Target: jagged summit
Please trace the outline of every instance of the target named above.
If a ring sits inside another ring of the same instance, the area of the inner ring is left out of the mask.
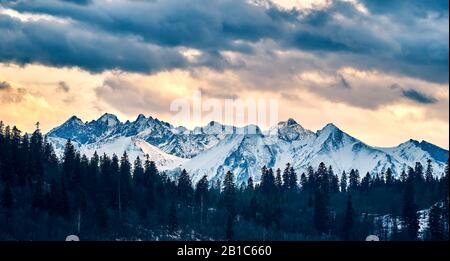
[[[293,118],[289,118],[285,121],[283,121],[277,122],[279,123],[275,126],[280,126],[278,127],[285,126],[292,126],[299,125]]]
[[[120,122],[117,117],[113,114],[105,113],[96,121],[104,123],[108,126],[111,127],[116,125],[120,123]]]
[[[321,130],[318,131],[321,132],[341,132],[341,131],[335,124],[331,123],[327,123]]]
[[[228,169],[236,175],[236,180],[239,184],[251,177],[258,183],[260,176],[260,169],[264,166],[275,168],[283,168],[289,161],[299,173],[306,171],[308,166],[316,166],[321,162],[332,166],[337,174],[355,167],[362,173],[380,173],[390,167],[395,175],[409,166],[414,166],[416,161],[426,163],[429,158],[433,161],[433,167],[436,173],[442,172],[448,157],[448,151],[425,141],[410,140],[392,148],[383,148],[373,147],[344,132],[331,122],[316,132],[306,129],[291,118],[278,123],[267,132],[262,132],[258,126],[254,125],[239,127],[224,125],[216,121],[212,121],[202,127],[196,127],[192,131],[182,126],[175,127],[171,124],[150,116],[138,115],[135,121],[120,122],[115,115],[106,113],[96,120],[84,124],[78,117],[74,116],[48,133],[49,140],[54,144],[59,154],[63,151],[65,141],[70,138],[81,152],[87,154],[97,151],[120,155],[125,150],[131,156],[144,156],[143,152],[156,153],[154,156],[161,164],[160,168],[169,171],[185,167],[196,181],[206,174],[210,180],[221,179]]]
[[[294,119],[290,118],[286,121],[286,124],[289,126],[296,125],[297,123]]]
[[[269,135],[273,135],[277,136],[282,139],[287,141],[302,140],[314,135],[315,134],[311,131],[304,128],[293,119],[290,117],[287,121],[283,121],[279,122],[276,126],[271,127],[267,133]]]
[[[76,116],[74,116],[76,115],[72,116],[64,123],[67,124],[73,124],[73,123],[75,124],[82,125],[84,124],[82,120]]]
[[[148,119],[142,114],[139,114],[135,121],[136,122],[144,121]]]

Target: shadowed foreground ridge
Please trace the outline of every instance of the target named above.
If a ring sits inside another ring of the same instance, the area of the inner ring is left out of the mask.
[[[379,235],[382,240],[448,240],[448,163],[444,173],[435,173],[430,162],[418,163],[396,178],[390,169],[384,174],[364,175],[356,169],[338,176],[331,168],[322,163],[299,175],[289,163],[283,169],[261,168],[261,182],[255,182],[250,178],[243,184],[236,184],[233,172],[227,172],[222,180],[210,183],[205,175],[193,185],[190,175],[184,170],[172,176],[158,170],[155,163],[145,158],[137,158],[132,165],[125,152],[121,157],[95,154],[91,158],[78,154],[71,141],[66,142],[63,157],[58,160],[51,145],[38,129],[31,135],[22,135],[18,129],[0,125],[0,240],[61,240],[70,234],[78,234],[82,240],[309,240],[362,240],[369,234]]]

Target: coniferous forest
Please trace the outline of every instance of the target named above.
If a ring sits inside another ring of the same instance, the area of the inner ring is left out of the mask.
[[[91,159],[79,154],[69,140],[62,158],[57,157],[51,145],[41,133],[38,127],[31,135],[23,134],[15,127],[5,126],[0,122],[0,240],[63,240],[69,235],[76,234],[83,240],[363,240],[369,235],[376,235],[382,240],[448,240],[448,209],[449,199],[448,162],[445,173],[433,173],[432,162],[419,162],[395,176],[390,168],[384,173],[359,173],[357,169],[342,173],[334,173],[332,168],[322,163],[318,166],[311,166],[306,173],[297,173],[289,164],[283,169],[262,168],[261,182],[257,183],[250,178],[246,184],[235,184],[233,174],[228,172],[221,181],[209,181],[206,176],[194,185],[186,170],[170,176],[156,168],[155,163],[145,158],[138,158],[132,163],[126,154],[109,156],[95,154]]]

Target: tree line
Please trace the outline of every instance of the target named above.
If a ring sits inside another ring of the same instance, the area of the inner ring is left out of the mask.
[[[125,151],[122,156],[94,155],[90,158],[77,152],[70,140],[65,145],[64,155],[59,159],[50,143],[37,127],[31,135],[23,134],[15,127],[5,126],[0,121],[0,240],[63,240],[67,235],[76,234],[83,240],[364,240],[367,235],[377,235],[382,240],[448,240],[448,162],[444,173],[434,173],[431,160],[426,162],[425,166],[418,162],[396,176],[390,168],[384,173],[366,174],[362,177],[357,169],[337,175],[330,166],[320,163],[316,170],[310,166],[305,173],[296,173],[294,166],[287,164],[284,169],[261,168],[261,182],[255,183],[251,177],[244,184],[236,184],[233,173],[228,171],[221,179],[209,180],[205,175],[194,185],[188,172],[183,170],[174,175],[159,171],[154,163],[148,157],[138,158],[132,164]],[[419,229],[420,213],[425,208],[427,229]]]

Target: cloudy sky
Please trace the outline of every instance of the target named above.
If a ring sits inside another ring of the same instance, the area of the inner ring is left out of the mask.
[[[0,119],[9,124],[14,124],[25,131],[32,131],[36,121],[40,121],[45,132],[75,114],[86,121],[97,118],[105,112],[115,113],[122,120],[134,120],[139,113],[170,121],[169,105],[174,99],[191,96],[194,91],[201,90],[208,98],[277,98],[280,105],[279,119],[294,118],[306,128],[316,131],[331,121],[347,132],[371,145],[382,146],[393,146],[410,139],[427,140],[445,148],[449,148],[449,13],[447,0],[376,0],[213,0],[0,0]],[[206,122],[178,122],[189,127]]]

